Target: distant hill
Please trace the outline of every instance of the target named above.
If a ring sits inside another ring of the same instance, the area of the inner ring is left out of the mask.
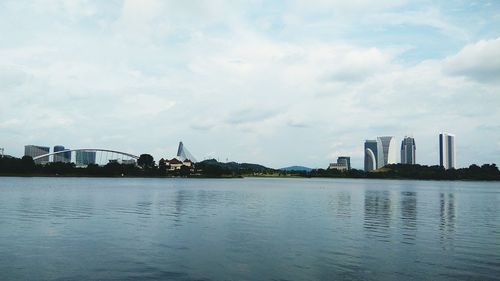
[[[226,170],[233,171],[240,171],[261,172],[269,171],[273,169],[258,164],[246,163],[229,162],[225,163],[216,161],[218,160],[212,159],[208,159],[210,160],[205,160],[198,163],[197,164],[197,165],[206,166],[215,166]]]
[[[311,168],[310,168],[302,166],[290,166],[288,167],[287,167],[279,169],[279,170],[286,171],[302,171],[309,172],[313,169]]]

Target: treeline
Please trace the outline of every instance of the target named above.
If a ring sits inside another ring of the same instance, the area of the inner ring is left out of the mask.
[[[123,164],[116,162],[111,162],[101,166],[94,164],[90,164],[85,167],[76,167],[75,163],[51,162],[42,165],[36,164],[30,156],[24,156],[20,159],[11,157],[0,157],[0,175],[23,176],[87,176],[110,177],[118,177],[122,176],[135,177],[145,177],[188,176],[194,173],[193,169],[183,166],[175,170],[170,171],[164,161],[156,164],[152,156],[148,154],[142,154],[138,160],[137,165],[129,164]]]
[[[347,171],[317,169],[307,173],[298,173],[303,176],[310,177],[323,177],[346,178],[370,178],[393,179],[412,179],[435,180],[500,180],[500,172],[498,168],[495,164],[485,164],[481,166],[475,165],[470,165],[468,168],[452,169],[447,170],[440,166],[411,165],[405,164],[390,164],[379,170],[370,172],[354,169]]]

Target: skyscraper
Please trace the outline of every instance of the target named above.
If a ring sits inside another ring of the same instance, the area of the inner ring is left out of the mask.
[[[439,134],[439,152],[440,166],[444,167],[446,169],[456,168],[455,149],[455,135],[443,132]]]
[[[401,164],[416,164],[416,147],[414,138],[410,137],[405,137],[402,142],[401,145]]]
[[[392,136],[383,136],[377,138],[377,142],[381,143],[382,149],[382,157],[378,159],[379,161],[378,168],[384,167],[385,165],[389,164],[393,164],[397,163],[396,145],[395,138]]]
[[[364,169],[365,171],[369,171],[376,170],[378,167],[379,152],[382,150],[380,143],[376,140],[366,140],[364,146],[365,153],[364,154]]]
[[[34,145],[25,145],[25,151],[24,156],[29,156],[33,158],[37,156],[43,155],[49,153],[50,149],[49,147],[38,146]],[[48,157],[43,157],[34,161],[37,164],[45,164],[49,162],[49,157],[47,156]]]
[[[396,157],[396,146],[394,137],[390,136],[385,136],[381,137],[377,137],[377,140],[365,140],[365,158],[364,165],[365,171],[370,171],[378,169],[383,167],[388,164],[395,164],[397,160]]]

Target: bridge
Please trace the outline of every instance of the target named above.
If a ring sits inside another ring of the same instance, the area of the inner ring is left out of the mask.
[[[121,163],[133,163],[140,157],[129,153],[119,151],[107,149],[93,148],[82,148],[80,149],[70,149],[49,153],[44,154],[33,157],[33,160],[37,163],[57,162],[57,161],[64,162],[72,162],[77,164],[77,166],[80,165],[97,164],[104,165],[112,161],[115,161]],[[52,158],[52,161],[49,159]]]

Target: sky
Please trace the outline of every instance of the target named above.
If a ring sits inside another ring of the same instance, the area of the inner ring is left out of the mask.
[[[414,136],[417,148],[416,163],[430,165],[438,164],[438,135],[442,130],[456,135],[457,167],[500,162],[500,1],[317,0],[275,1],[166,1],[144,0],[118,1],[16,1],[0,0],[0,144],[6,154],[21,157],[26,144],[53,146],[61,144],[71,148],[107,148],[135,154],[150,153],[157,159],[174,157],[180,140],[198,160],[213,158],[226,161],[259,163],[274,168],[296,165],[325,168],[339,156],[351,156],[353,168],[363,168],[363,141],[381,136],[396,136],[398,157],[400,143],[405,135]]]

